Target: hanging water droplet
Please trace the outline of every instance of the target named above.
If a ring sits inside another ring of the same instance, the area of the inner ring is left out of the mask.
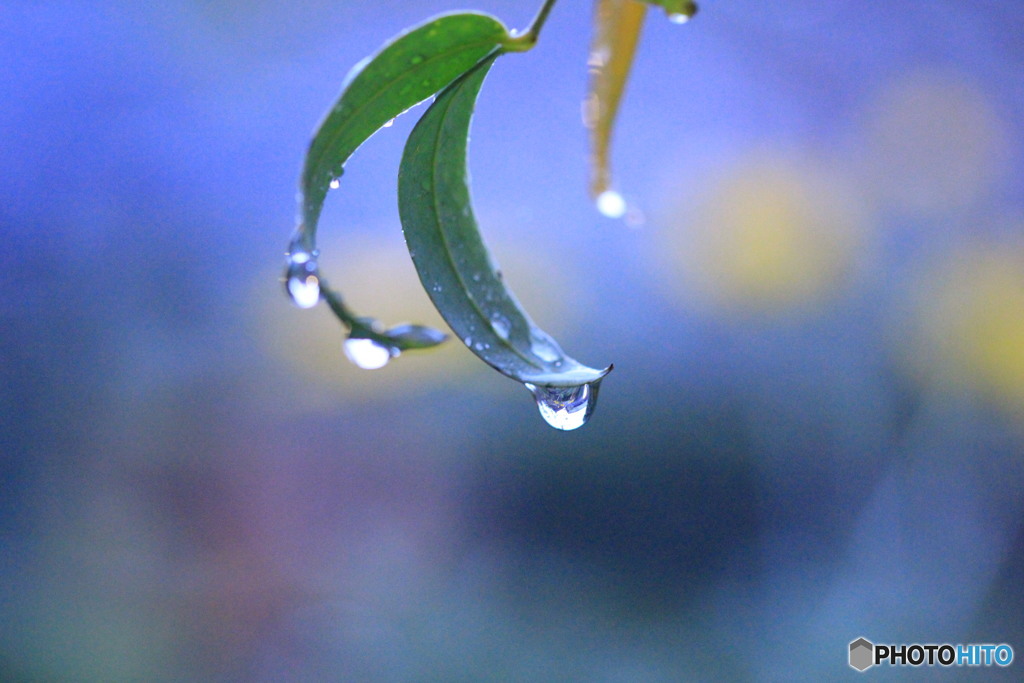
[[[353,364],[363,369],[371,370],[385,367],[392,357],[396,357],[399,352],[395,349],[387,347],[371,339],[351,337],[343,343],[343,349],[346,356]]]
[[[538,387],[528,382],[523,385],[534,395],[540,414],[549,425],[560,430],[573,430],[582,426],[588,421],[596,406],[598,382],[570,387]]]
[[[317,263],[314,255],[297,246],[293,245],[289,255],[288,264],[285,275],[286,290],[295,305],[301,308],[307,309],[316,305],[320,298],[320,289]]]
[[[624,199],[621,194],[614,190],[606,190],[596,197],[596,205],[599,211],[608,218],[620,218],[625,215],[628,207]]]
[[[388,121],[384,123],[382,127],[384,128],[388,128],[393,126],[395,122],[395,118],[393,118]]]
[[[509,336],[511,327],[509,320],[500,314],[496,314],[491,317],[491,324],[496,334],[503,340],[507,340]]]
[[[340,186],[340,179],[338,178],[334,178],[330,181],[329,185],[330,189],[335,190],[333,189],[338,189]]]
[[[683,1],[677,11],[670,11],[668,14],[669,21],[676,24],[683,24],[689,21],[697,13],[698,9],[697,3],[690,0]]]

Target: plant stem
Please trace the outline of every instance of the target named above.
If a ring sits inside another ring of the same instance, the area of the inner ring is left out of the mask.
[[[349,329],[351,330],[355,323],[355,317],[347,308],[338,294],[329,288],[325,282],[321,280],[320,285],[320,289],[321,295],[337,318]]]
[[[526,51],[535,46],[539,38],[540,32],[557,0],[544,0],[543,4],[540,8],[537,14],[526,31],[506,42],[505,47],[510,51]]]

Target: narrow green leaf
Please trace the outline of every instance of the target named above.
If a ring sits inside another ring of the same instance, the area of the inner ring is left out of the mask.
[[[507,28],[493,16],[477,13],[458,13],[439,16],[400,35],[387,43],[375,54],[354,67],[347,77],[340,97],[324,119],[310,145],[301,178],[301,216],[306,247],[311,248],[323,203],[332,182],[341,175],[345,163],[358,147],[387,122],[445,87],[510,38]]]
[[[469,128],[476,97],[496,55],[485,60],[443,91],[417,124],[405,147],[399,174],[399,209],[406,241],[423,286],[446,322],[472,352],[501,373],[525,384],[552,410],[567,412],[568,396],[585,404],[588,393],[564,392],[555,397],[536,388],[581,388],[592,383],[595,395],[598,382],[611,368],[600,370],[587,367],[566,356],[556,341],[534,324],[507,287],[483,242],[471,207],[466,159]],[[577,424],[558,428],[574,428],[586,420],[582,413]]]

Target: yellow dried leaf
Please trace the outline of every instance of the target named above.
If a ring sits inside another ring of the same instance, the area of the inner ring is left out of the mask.
[[[591,74],[588,94],[583,106],[584,125],[591,131],[591,195],[596,198],[611,188],[610,147],[614,123],[629,74],[648,5],[638,0],[596,0],[595,35],[588,64]]]

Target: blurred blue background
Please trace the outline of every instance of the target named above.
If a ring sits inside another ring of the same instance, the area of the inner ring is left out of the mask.
[[[538,322],[585,364],[616,363],[591,424],[567,434],[545,426],[524,389],[487,369],[460,346],[404,356],[377,372],[358,371],[341,355],[342,332],[324,307],[305,312],[290,306],[279,279],[294,218],[298,170],[310,135],[350,67],[395,33],[438,12],[466,7],[439,0],[371,3],[318,1],[6,2],[0,8],[0,388],[0,669],[3,680],[818,680],[848,675],[847,644],[861,635],[875,642],[1008,642],[1024,657],[1024,81],[1017,2],[709,1],[686,27],[650,13],[614,141],[616,183],[634,208],[624,222],[602,218],[586,196],[587,135],[581,124],[592,5],[576,0],[558,4],[536,51],[501,59],[486,82],[474,122],[471,162],[477,215],[509,282]],[[357,310],[388,321],[437,322],[402,246],[394,184],[411,113],[356,152],[321,224],[322,268]],[[536,11],[532,3],[481,0],[468,4],[523,29]]]

